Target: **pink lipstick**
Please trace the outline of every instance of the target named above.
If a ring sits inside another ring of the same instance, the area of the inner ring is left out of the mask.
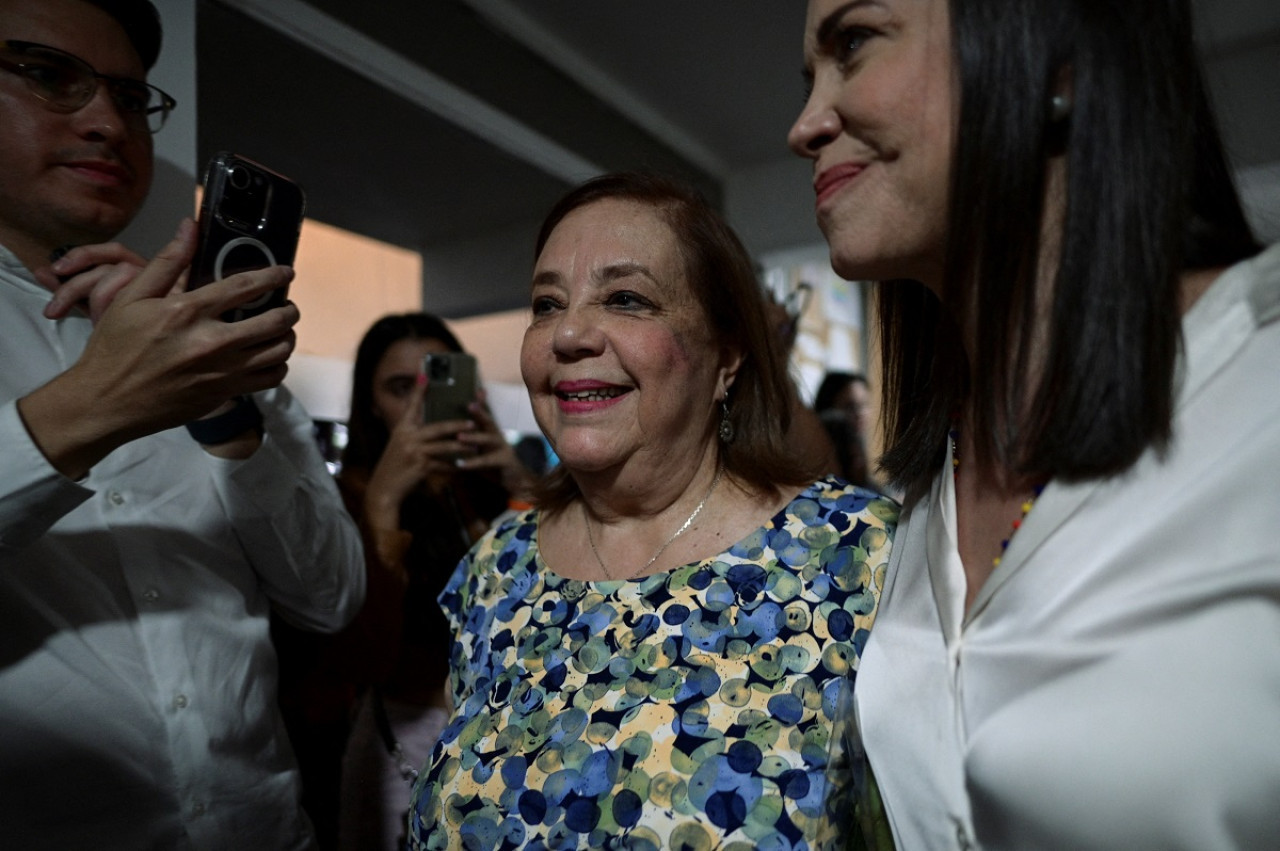
[[[559,381],[553,386],[560,410],[566,413],[590,413],[608,408],[631,391],[631,388],[594,380]]]
[[[855,178],[865,169],[864,165],[852,163],[842,163],[826,170],[819,174],[813,183],[816,196],[815,204],[819,206],[822,204]]]

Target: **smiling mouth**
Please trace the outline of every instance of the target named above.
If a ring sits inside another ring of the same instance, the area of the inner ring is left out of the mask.
[[[568,401],[588,402],[597,401],[604,401],[616,398],[630,391],[626,388],[600,388],[571,392],[559,391],[556,395],[561,399]]]
[[[816,196],[816,203],[820,205],[850,182],[865,170],[865,165],[850,163],[845,163],[831,168],[819,175],[814,186]]]

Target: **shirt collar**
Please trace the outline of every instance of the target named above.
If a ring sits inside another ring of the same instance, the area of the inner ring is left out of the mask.
[[[52,293],[38,283],[30,270],[18,259],[16,255],[5,246],[0,243],[0,284],[13,286],[19,289],[43,295],[47,299],[52,297]]]

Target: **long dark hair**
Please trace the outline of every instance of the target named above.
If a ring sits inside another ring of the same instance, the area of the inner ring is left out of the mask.
[[[425,312],[383,316],[370,327],[359,344],[354,368],[351,404],[348,422],[348,442],[343,454],[343,469],[371,471],[385,450],[389,437],[388,427],[373,412],[373,391],[374,375],[384,355],[395,344],[403,340],[437,340],[451,351],[463,352],[461,344],[440,318]]]
[[[763,292],[751,258],[732,229],[699,193],[669,178],[649,173],[615,173],[591,179],[563,196],[546,216],[535,245],[535,262],[560,220],[576,209],[604,199],[620,199],[652,207],[670,227],[684,262],[687,281],[719,344],[739,347],[745,355],[729,395],[729,412],[735,435],[733,442],[722,446],[721,454],[727,473],[762,492],[773,492],[779,485],[806,484],[816,476],[815,471],[805,470],[782,440],[790,422],[791,387],[786,372],[785,354],[768,321]],[[544,478],[538,497],[541,506],[552,511],[564,508],[578,495],[578,488],[562,466]]]
[[[878,288],[888,449],[880,464],[911,501],[923,494],[937,469],[952,417],[967,405],[976,463],[1003,467],[1023,474],[1072,480],[1116,474],[1128,468],[1149,446],[1163,451],[1171,436],[1174,367],[1180,341],[1179,284],[1183,272],[1231,264],[1260,250],[1243,215],[1195,53],[1188,0],[1137,0],[1104,4],[1085,0],[957,0],[950,5],[953,46],[962,100],[951,172],[946,264],[941,299],[915,282],[884,282]],[[1043,246],[1041,226],[1046,204],[1046,165],[1055,153],[1066,155],[1065,203],[1059,246]],[[1056,258],[1046,342],[1034,340],[1038,267],[1043,249]],[[1065,89],[1072,105],[1066,119],[1051,115],[1050,98]],[[959,328],[976,328],[966,353]]]

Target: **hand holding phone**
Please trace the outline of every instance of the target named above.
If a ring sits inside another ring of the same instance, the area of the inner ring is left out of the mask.
[[[188,289],[194,289],[244,271],[293,264],[305,206],[304,194],[299,186],[289,179],[245,157],[222,151],[212,159],[206,173],[199,222],[198,248],[188,278]],[[226,321],[237,321],[283,305],[287,299],[287,287],[281,287],[223,314]]]
[[[113,301],[117,293],[135,278],[147,264],[146,260],[119,243],[61,247],[50,258],[50,265],[33,270],[36,281],[54,293],[43,312],[46,318],[59,319],[68,315],[73,308],[81,310],[96,324]]]

